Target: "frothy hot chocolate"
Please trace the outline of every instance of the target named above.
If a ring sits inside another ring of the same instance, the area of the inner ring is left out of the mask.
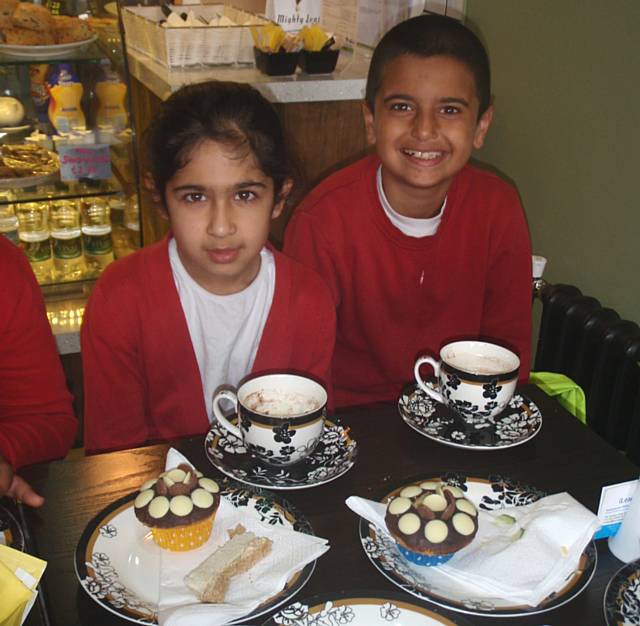
[[[321,402],[314,398],[301,393],[280,391],[276,390],[259,390],[249,394],[243,399],[242,404],[251,411],[264,415],[280,417],[288,417],[312,412],[318,409],[322,406]]]

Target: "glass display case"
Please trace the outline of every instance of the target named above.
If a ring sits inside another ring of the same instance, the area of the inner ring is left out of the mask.
[[[46,10],[52,16],[43,15],[54,39],[36,39],[27,27],[21,35],[15,18],[10,30],[2,30],[4,42],[0,44],[0,232],[24,249],[46,296],[58,293],[88,292],[94,281],[109,263],[141,247],[138,187],[129,99],[129,80],[117,17],[109,12],[110,3],[100,8],[76,4],[38,6],[37,11]],[[62,7],[70,17],[53,17]],[[34,46],[20,41],[37,41]]]

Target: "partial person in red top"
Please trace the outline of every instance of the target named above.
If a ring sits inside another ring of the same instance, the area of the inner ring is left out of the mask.
[[[528,378],[531,334],[531,249],[527,223],[516,191],[492,173],[467,165],[472,151],[482,146],[493,117],[488,56],[479,39],[461,23],[443,16],[422,15],[396,25],[381,39],[372,56],[363,107],[367,136],[376,153],[328,177],[308,195],[294,213],[286,231],[284,251],[319,272],[330,288],[337,311],[337,336],[332,370],[336,406],[397,398],[406,383],[412,381],[415,358],[426,352],[437,356],[442,345],[460,338],[485,338],[516,350],[522,362],[521,381]]]
[[[72,399],[67,387],[57,350],[46,315],[43,297],[24,252],[4,237],[0,235],[0,494],[15,498],[31,506],[40,506],[44,500],[16,472],[21,466],[47,461],[65,456],[73,442],[77,427],[77,422],[72,409]]]
[[[183,87],[163,104],[146,137],[151,166],[149,181],[153,196],[168,218],[171,231],[167,238],[111,265],[97,282],[85,312],[82,330],[82,346],[85,388],[85,447],[90,451],[120,448],[206,432],[212,419],[212,397],[221,384],[237,385],[247,374],[277,370],[297,371],[330,384],[330,366],[335,336],[335,312],[328,289],[316,273],[267,245],[270,222],[282,212],[292,185],[289,162],[280,121],[272,106],[250,85],[210,82]]]

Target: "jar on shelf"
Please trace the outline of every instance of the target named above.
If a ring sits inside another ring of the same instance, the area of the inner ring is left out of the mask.
[[[106,266],[114,260],[112,233],[109,204],[105,198],[99,197],[89,197],[81,200],[81,227],[85,259],[88,276],[98,276]]]
[[[64,281],[71,281],[81,279],[85,273],[85,263],[83,253],[80,213],[77,201],[73,199],[53,200],[49,205],[49,219],[52,244],[54,268],[56,279]]]
[[[15,214],[15,208],[12,202],[16,198],[11,190],[0,190],[0,235],[4,236],[17,245],[19,244],[18,229],[18,220]]]
[[[15,210],[18,221],[18,232],[20,244],[28,258],[38,282],[43,284],[51,282],[53,275],[53,262],[49,227],[48,222],[48,206],[46,202],[28,202],[17,205]]]

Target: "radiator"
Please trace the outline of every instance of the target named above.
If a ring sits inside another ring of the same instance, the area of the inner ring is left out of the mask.
[[[540,292],[543,308],[535,360],[534,370],[563,373],[579,384],[585,392],[587,407],[587,422],[591,428],[617,448],[625,452],[635,463],[640,464],[640,328],[636,323],[624,320],[612,309],[603,307],[597,299],[584,295],[574,285],[544,285]]]

